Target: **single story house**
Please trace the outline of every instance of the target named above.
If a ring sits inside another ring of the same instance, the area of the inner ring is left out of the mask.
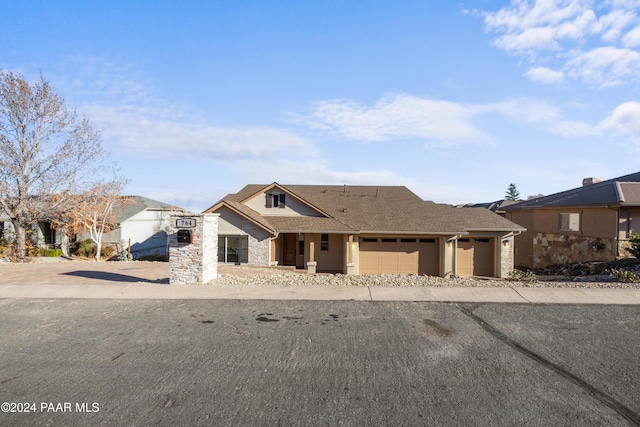
[[[146,256],[165,256],[168,252],[168,235],[170,215],[176,212],[186,212],[186,210],[172,205],[140,196],[125,196],[126,202],[113,207],[117,227],[103,235],[102,244],[113,244],[122,254],[130,250],[133,260]],[[64,253],[69,240],[66,234],[57,230],[47,221],[40,221],[32,227],[31,238],[36,246],[47,248],[63,248]],[[13,227],[8,217],[0,215],[0,238],[13,239]],[[90,239],[89,232],[82,232],[75,236],[75,241]]]
[[[139,196],[125,196],[126,202],[113,207],[117,227],[104,235],[102,241],[106,243],[113,243],[119,251],[130,251],[132,259],[138,259],[146,256],[161,257],[168,255],[168,235],[170,215],[176,213],[188,213],[185,209],[145,197]],[[75,238],[89,238],[88,234]]]
[[[51,226],[51,222],[47,221],[39,221],[32,226],[28,231],[28,235],[35,246],[42,248],[51,248],[58,247],[65,242],[65,236],[58,232]],[[0,214],[0,239],[9,240],[7,241],[14,239],[14,229],[10,218],[5,214]]]
[[[403,186],[365,186],[283,185],[274,183],[269,185],[248,185],[235,194],[228,195],[204,212],[219,214],[218,237],[218,261],[222,263],[245,264],[256,266],[287,266],[321,272],[338,272],[346,274],[410,274],[506,277],[513,269],[513,236],[524,231],[523,227],[513,223],[485,209],[461,208],[425,201]]]
[[[640,232],[640,172],[603,181],[596,178],[584,178],[582,186],[558,193],[540,197],[504,207],[507,219],[527,229],[515,238],[515,266],[538,268],[556,264],[591,261],[609,261],[630,255],[626,250],[629,246],[628,236],[632,232]]]

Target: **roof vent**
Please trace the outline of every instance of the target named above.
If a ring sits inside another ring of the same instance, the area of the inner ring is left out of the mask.
[[[582,181],[582,186],[587,186],[599,183],[603,181],[601,178],[589,177],[588,178],[584,178]]]

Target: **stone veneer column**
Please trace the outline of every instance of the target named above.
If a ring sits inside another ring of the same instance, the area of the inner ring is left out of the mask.
[[[169,246],[170,284],[206,284],[217,277],[218,249],[218,220],[219,214],[206,214],[186,215],[171,215],[170,225]],[[193,237],[193,243],[178,243],[177,235],[179,229],[190,230]],[[197,225],[193,228],[177,228],[178,219],[194,218]]]
[[[503,278],[508,277],[510,273],[514,270],[514,236],[510,236],[501,238],[496,238],[500,245],[500,271],[498,277]]]

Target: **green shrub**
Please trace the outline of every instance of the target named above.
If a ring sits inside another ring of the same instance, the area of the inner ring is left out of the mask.
[[[110,258],[115,254],[116,250],[113,246],[108,246],[102,245],[101,253],[101,257],[104,258]]]
[[[633,256],[639,259],[640,259],[640,234],[633,232],[631,232],[629,238],[629,242],[631,243],[631,247],[628,250]]]
[[[73,254],[79,257],[91,258],[95,258],[97,249],[97,245],[91,239],[88,239],[75,243],[72,249]],[[114,247],[102,244],[101,253],[101,258],[109,258],[113,256],[116,251]]]
[[[509,274],[506,280],[514,282],[518,282],[533,283],[537,282],[537,277],[532,271],[528,270],[521,270],[513,269]]]
[[[58,257],[62,256],[62,250],[60,249],[45,249],[43,253],[44,257]]]
[[[95,256],[95,245],[91,239],[87,239],[82,241],[74,243],[73,252],[76,256],[90,258]]]
[[[640,276],[632,271],[621,269],[612,269],[608,271],[611,275],[611,276],[615,278],[619,281],[625,283],[640,283]]]

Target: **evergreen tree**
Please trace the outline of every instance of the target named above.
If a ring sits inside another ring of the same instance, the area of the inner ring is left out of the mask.
[[[505,199],[507,200],[516,201],[521,201],[520,194],[515,184],[511,183],[509,185],[507,190]]]

